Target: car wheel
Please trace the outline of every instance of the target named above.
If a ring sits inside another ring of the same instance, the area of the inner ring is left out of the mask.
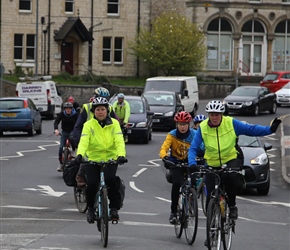
[[[277,110],[277,106],[276,102],[273,102],[272,107],[269,111],[271,114],[275,114]]]
[[[152,130],[149,134],[149,139],[151,142],[152,138]]]
[[[281,103],[280,105],[278,102],[277,107],[281,107]]]
[[[144,144],[148,144],[149,140],[149,133],[147,133],[144,138],[143,141]]]
[[[28,130],[28,134],[29,136],[33,136],[35,131],[34,123],[33,122],[30,130]]]
[[[3,134],[3,131],[0,131],[0,135],[2,138]]]
[[[263,188],[257,188],[257,193],[260,195],[267,195],[269,193],[270,185],[270,179],[267,183],[267,185]]]
[[[42,123],[41,121],[40,126],[38,130],[36,130],[36,134],[41,134],[42,132]]]
[[[259,105],[256,105],[254,111],[253,115],[254,114],[256,116],[258,116],[260,112],[260,110]]]

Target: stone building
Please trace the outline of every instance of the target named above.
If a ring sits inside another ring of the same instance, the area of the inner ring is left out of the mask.
[[[276,70],[290,70],[290,0],[218,0],[214,1],[194,0],[173,0],[169,1],[159,0],[108,0],[104,1],[96,0],[6,0],[1,2],[1,49],[0,60],[4,65],[7,72],[14,71],[16,65],[21,66],[25,71],[40,74],[57,74],[63,71],[77,75],[91,70],[97,75],[105,75],[115,77],[145,76],[149,74],[146,68],[127,50],[129,42],[133,40],[141,26],[150,27],[150,21],[162,11],[175,9],[198,25],[207,37],[208,54],[203,75],[233,76],[238,73],[246,76],[263,76],[267,71]]]

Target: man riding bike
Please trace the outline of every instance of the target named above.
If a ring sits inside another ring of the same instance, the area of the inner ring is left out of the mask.
[[[90,111],[94,113],[94,117],[84,124],[80,141],[78,147],[78,154],[75,161],[81,165],[76,178],[78,182],[78,184],[86,182],[86,194],[88,209],[87,219],[88,223],[94,223],[95,219],[94,206],[96,193],[98,188],[99,182],[100,169],[96,166],[92,164],[81,164],[83,157],[87,157],[88,161],[98,162],[112,160],[117,160],[120,165],[127,161],[126,157],[125,145],[119,123],[117,120],[109,116],[109,104],[106,98],[98,97],[93,100],[91,109]],[[118,210],[121,208],[120,205],[121,198],[118,189],[116,180],[117,164],[111,165],[105,170],[105,181],[108,187],[108,195],[110,202],[110,215],[112,219],[119,219]]]
[[[128,140],[127,133],[128,123],[130,116],[130,107],[129,103],[125,100],[125,96],[123,93],[119,93],[117,96],[118,100],[113,103],[113,109],[117,116],[119,120],[121,127],[123,130],[125,142],[129,141]]]
[[[238,156],[239,152],[236,146],[238,135],[257,136],[263,136],[275,133],[282,120],[275,118],[271,126],[252,125],[244,123],[231,117],[223,115],[225,108],[221,101],[213,100],[208,103],[205,110],[208,114],[208,118],[200,124],[194,139],[191,144],[188,155],[189,164],[193,169],[198,170],[196,166],[196,157],[201,143],[204,143],[205,149],[205,153],[204,157],[208,166],[213,168],[220,169],[223,164],[227,164],[228,167],[239,171],[242,167],[242,162]],[[230,173],[222,175],[222,180],[229,198],[229,209],[230,207],[229,217],[235,221],[238,217],[238,210],[236,204],[236,198],[238,178],[237,173]],[[215,180],[213,175],[206,175],[205,181],[207,189],[207,193],[211,193],[214,190]],[[211,196],[208,194],[207,201],[207,206]]]
[[[63,170],[62,154],[63,148],[65,145],[67,138],[72,139],[73,129],[78,117],[78,114],[73,107],[73,104],[69,102],[65,102],[63,106],[64,110],[60,113],[59,113],[54,122],[54,131],[55,135],[59,135],[60,133],[58,129],[58,124],[61,122],[62,133],[61,134],[59,149],[58,153],[59,163],[60,164],[58,168],[57,167],[57,171],[62,172]],[[72,141],[71,144],[73,151],[71,152],[72,156],[75,156],[75,145]]]
[[[187,163],[188,158],[188,151],[191,142],[194,138],[196,131],[190,128],[190,123],[192,119],[191,115],[188,112],[182,111],[175,115],[174,120],[176,123],[176,129],[170,131],[167,135],[165,140],[162,145],[160,149],[160,159],[167,159],[175,163]],[[171,224],[175,224],[177,219],[177,208],[179,195],[179,191],[182,183],[183,177],[183,169],[180,168],[170,169],[171,173],[173,182],[171,192],[171,211],[169,221]],[[167,155],[170,148],[170,156]]]

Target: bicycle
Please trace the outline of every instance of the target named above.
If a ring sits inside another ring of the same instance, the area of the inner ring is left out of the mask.
[[[228,197],[221,179],[221,173],[240,173],[239,171],[233,170],[229,168],[224,163],[219,169],[209,168],[211,167],[205,168],[203,165],[199,167],[202,174],[210,174],[215,176],[215,188],[211,194],[211,197],[207,209],[206,231],[207,237],[206,245],[209,250],[217,250],[221,249],[222,244],[224,250],[230,250],[232,243],[232,237],[235,232],[235,220],[229,218]]]
[[[84,188],[79,188],[75,186],[74,189],[74,197],[75,203],[77,208],[80,213],[85,213],[87,210],[88,209],[86,197],[86,189]]]
[[[195,186],[197,195],[198,196],[196,197],[201,199],[201,206],[204,214],[206,217],[206,203],[207,191],[205,183],[205,175],[201,175],[203,176],[197,176],[196,184]],[[199,166],[200,165],[205,161],[204,160],[202,157],[197,157],[196,160]]]
[[[114,224],[118,224],[118,220],[116,219],[109,218],[110,210],[108,203],[108,188],[105,183],[105,181],[104,170],[110,165],[115,164],[119,164],[118,161],[114,160],[110,160],[106,162],[103,161],[99,162],[87,161],[83,161],[83,163],[87,164],[91,164],[100,168],[100,181],[98,190],[96,196],[94,208],[95,210],[95,219],[97,223],[97,228],[99,229],[97,230],[101,232],[101,238],[103,246],[104,247],[106,247],[108,243],[109,224],[109,220],[111,220],[113,225]]]
[[[181,186],[177,210],[177,221],[174,226],[176,237],[179,238],[182,236],[183,228],[185,231],[185,237],[189,245],[192,245],[194,242],[196,237],[198,224],[198,210],[197,195],[195,190],[191,184],[191,175],[189,171],[188,165],[184,163],[176,164],[169,160],[163,159],[166,166],[172,169],[175,168],[183,168],[185,171],[184,178]]]

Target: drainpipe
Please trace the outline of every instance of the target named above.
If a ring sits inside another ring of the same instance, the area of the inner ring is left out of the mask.
[[[48,76],[50,73],[50,42],[51,28],[50,30],[51,22],[51,0],[48,0],[48,22],[47,31],[48,37],[47,35],[48,44],[47,61],[47,67],[48,65],[47,72]]]
[[[137,34],[139,37],[140,27],[140,10],[141,12],[140,8],[141,8],[140,4],[140,0],[138,0],[138,8],[137,23]],[[138,79],[140,75],[140,64],[139,57],[137,57],[136,64],[137,66],[136,71],[137,69],[136,75]]]

